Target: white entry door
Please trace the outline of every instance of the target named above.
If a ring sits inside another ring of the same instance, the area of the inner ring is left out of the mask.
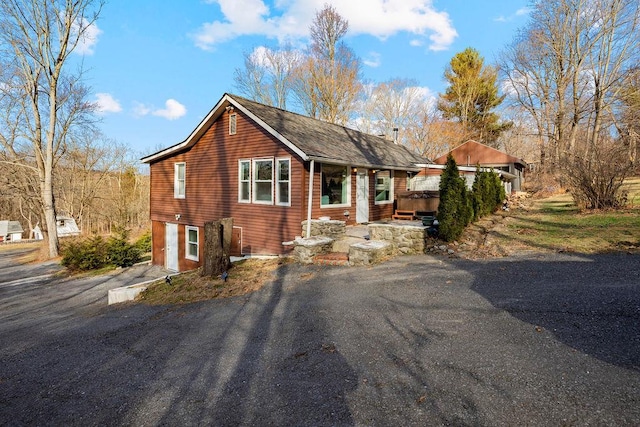
[[[356,183],[356,223],[369,223],[369,178],[367,169],[358,169]]]
[[[168,270],[178,271],[178,224],[166,223],[165,226],[165,266]]]

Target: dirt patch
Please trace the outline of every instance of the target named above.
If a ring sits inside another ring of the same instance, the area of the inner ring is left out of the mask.
[[[152,305],[179,304],[244,295],[261,289],[265,284],[273,278],[273,274],[279,266],[290,261],[285,258],[263,260],[257,259],[250,259],[234,263],[232,267],[228,272],[228,276],[225,281],[220,277],[209,277],[201,275],[201,268],[192,271],[172,276],[170,281],[162,280],[155,282],[139,295],[136,301]]]
[[[508,201],[508,210],[500,210],[469,225],[465,230],[459,241],[453,244],[456,255],[462,258],[471,259],[502,257],[524,252],[541,251],[541,249],[532,247],[525,242],[511,235],[508,229],[510,223],[516,216],[527,213],[533,208],[534,200],[529,194],[521,193],[511,196]],[[531,229],[527,229],[517,232],[522,234],[533,235],[538,234],[537,230]]]

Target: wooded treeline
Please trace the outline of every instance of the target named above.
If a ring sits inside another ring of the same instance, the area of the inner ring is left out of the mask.
[[[56,166],[54,185],[54,195],[57,214],[73,216],[83,234],[110,234],[116,227],[123,227],[131,230],[135,234],[149,227],[149,175],[141,172],[138,159],[127,147],[117,144],[112,141],[98,139],[85,141],[80,145],[70,144]],[[42,226],[38,179],[33,169],[7,163],[0,170],[0,217],[20,221],[25,231],[25,238],[29,236],[36,225]]]
[[[245,55],[245,67],[236,69],[236,87],[245,94],[261,102],[285,108],[289,102],[307,115],[338,124],[348,124],[366,132],[392,137],[428,158],[439,156],[470,138],[525,159],[538,172],[570,189],[577,203],[586,208],[618,207],[623,200],[619,191],[625,176],[635,172],[638,161],[640,94],[640,3],[636,0],[552,0],[530,2],[528,24],[520,29],[513,41],[491,65],[472,47],[455,54],[442,74],[448,86],[435,97],[412,80],[400,78],[378,83],[362,80],[361,61],[344,41],[349,25],[332,6],[327,6],[317,12],[310,30],[311,40],[308,48],[296,50],[290,46],[257,49]]]

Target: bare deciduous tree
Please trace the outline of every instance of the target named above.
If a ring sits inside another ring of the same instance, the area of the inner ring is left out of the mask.
[[[361,91],[360,76],[361,63],[354,51],[341,41],[348,29],[348,22],[342,18],[332,6],[326,4],[323,9],[316,13],[313,23],[310,29],[311,43],[308,54],[297,69],[294,89],[297,97],[303,109],[309,116],[330,122],[345,125],[349,120]]]
[[[638,163],[638,150],[640,143],[640,66],[628,70],[629,77],[627,82],[620,94],[620,119],[618,122],[618,130],[622,137],[622,141],[628,149],[628,156],[632,162]]]
[[[50,257],[58,256],[58,242],[54,196],[54,179],[56,163],[65,148],[66,138],[77,126],[88,119],[93,107],[85,101],[86,90],[81,83],[81,73],[74,76],[65,72],[70,55],[86,39],[88,30],[98,17],[103,2],[90,0],[62,1],[4,0],[0,3],[0,60],[4,69],[11,70],[11,79],[3,82],[3,101],[21,123],[17,132],[6,134],[4,128],[1,139],[5,160],[38,173],[39,195]]]
[[[428,101],[428,94],[424,89],[419,87],[415,80],[396,78],[376,85],[367,85],[364,90],[361,102],[358,109],[361,114],[357,125],[360,130],[375,134],[384,135],[389,138],[394,137],[394,129],[398,129],[397,142],[407,143],[412,128],[418,124],[420,115]]]
[[[596,157],[608,157],[602,151],[608,147],[617,153],[609,142],[620,119],[615,107],[630,75],[627,71],[637,63],[640,50],[640,15],[638,2],[634,0],[554,0],[547,2],[539,2],[534,5],[531,22],[516,42],[505,53],[501,62],[504,73],[509,81],[509,93],[514,102],[528,112],[537,129],[542,165],[549,158],[555,170],[574,164],[580,168],[595,164]],[[593,203],[584,203],[588,206],[602,207],[596,200],[611,200],[605,197],[596,197]],[[624,163],[618,172],[624,175],[629,168]],[[565,176],[572,184],[571,172]],[[618,164],[613,162],[609,167],[615,169]],[[590,173],[598,174],[596,167]]]
[[[236,68],[234,75],[235,87],[242,93],[255,101],[285,109],[291,91],[293,71],[299,66],[303,54],[289,45],[274,49],[264,47],[256,48],[253,52],[244,54],[244,68]]]

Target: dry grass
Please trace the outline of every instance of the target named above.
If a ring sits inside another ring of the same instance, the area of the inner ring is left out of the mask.
[[[206,300],[242,295],[261,289],[267,282],[273,278],[273,274],[278,267],[284,263],[289,262],[286,258],[264,260],[256,259],[248,259],[233,264],[226,282],[219,278],[203,277],[200,269],[172,276],[171,285],[162,280],[154,283],[138,296],[137,301],[152,305],[183,304]]]
[[[21,264],[26,264],[44,261],[47,259],[47,246],[41,242],[29,242],[27,243],[20,243],[0,244],[0,255],[5,252],[19,249],[24,252],[15,258],[16,263]]]
[[[640,250],[640,178],[628,179],[624,187],[628,194],[628,202],[625,209],[615,210],[580,211],[573,202],[570,194],[566,193],[557,194],[538,199],[529,199],[524,204],[513,206],[509,212],[501,212],[491,217],[494,224],[487,236],[489,244],[495,248],[501,248],[504,254],[525,250],[552,251],[562,251],[588,254],[621,251],[635,252]]]

